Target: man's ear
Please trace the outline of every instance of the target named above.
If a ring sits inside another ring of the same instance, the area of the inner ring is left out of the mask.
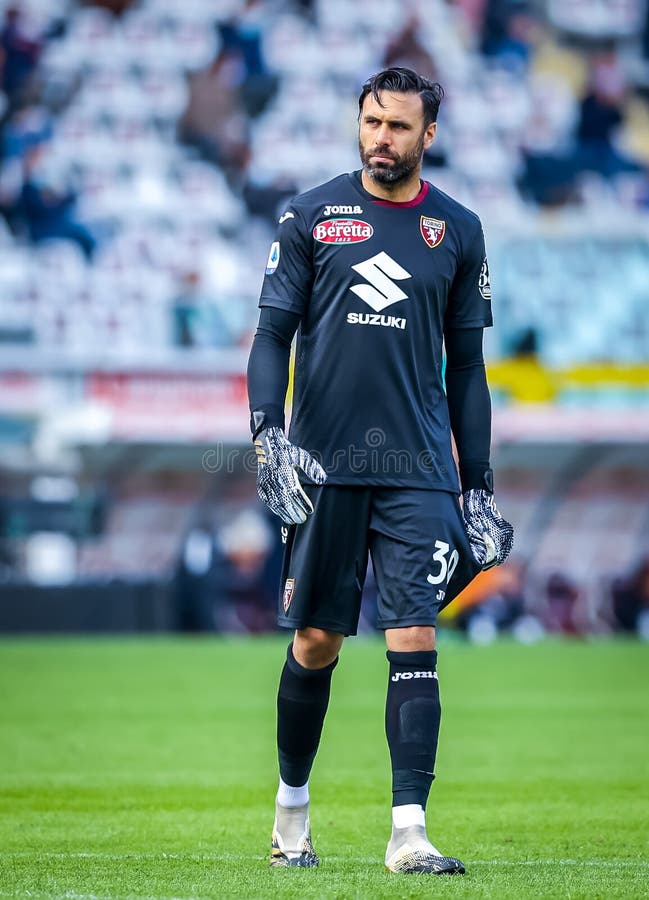
[[[437,123],[433,122],[426,127],[424,134],[424,149],[428,149],[432,144],[434,140],[436,135],[436,131]]]

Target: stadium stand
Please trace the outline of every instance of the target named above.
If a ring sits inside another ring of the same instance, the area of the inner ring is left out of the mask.
[[[363,78],[385,64],[412,64],[440,79],[446,90],[437,142],[426,158],[425,176],[480,213],[487,233],[497,326],[487,335],[503,508],[517,525],[521,561],[534,596],[524,604],[549,630],[547,579],[559,571],[585,599],[576,630],[613,628],[613,582],[626,577],[649,552],[646,541],[649,380],[649,9],[644,0],[515,2],[507,0],[426,0],[372,2],[261,0],[147,0],[119,3],[32,0],[19,4],[0,1],[2,60],[0,200],[1,462],[4,480],[30,494],[30,477],[42,467],[96,479],[111,495],[102,532],[78,539],[72,581],[177,577],[183,543],[195,525],[197,501],[212,496],[202,470],[179,491],[167,490],[143,473],[127,486],[120,468],[142,464],[139,444],[173,447],[160,472],[184,468],[183,445],[192,445],[194,468],[210,440],[241,448],[247,439],[243,374],[265,258],[276,218],[287,197],[343,170],[356,169],[355,98]],[[5,580],[25,576],[28,535],[5,528]],[[187,625],[244,627],[228,614],[212,619],[197,607]],[[250,532],[269,559],[275,553],[260,526]],[[240,509],[255,510],[253,485],[238,493]],[[102,448],[107,440],[125,447],[118,466]],[[255,627],[267,621],[266,606],[245,619]],[[205,526],[216,547],[218,522]],[[244,470],[241,455],[229,474]]]
[[[144,0],[117,16],[102,7],[31,1],[27,23],[42,42],[30,88],[8,106],[4,122],[3,199],[9,224],[3,236],[2,321],[6,336],[71,353],[89,343],[127,354],[129,341],[143,351],[173,346],[173,299],[187,270],[201,273],[205,305],[216,307],[231,342],[245,342],[252,327],[261,266],[270,231],[260,219],[251,226],[244,199],[273,219],[280,198],[356,165],[353,130],[355,89],[364,74],[386,61],[405,61],[424,51],[448,92],[430,177],[481,213],[490,234],[493,275],[503,310],[490,351],[497,357],[514,347],[522,323],[536,328],[542,355],[547,363],[600,359],[605,348],[616,360],[646,359],[649,336],[639,328],[649,265],[646,227],[632,215],[646,205],[649,111],[632,76],[639,52],[622,42],[606,54],[591,48],[580,4],[559,10],[550,3],[549,20],[541,21],[535,5],[491,3],[482,33],[468,30],[467,4],[430,3],[404,25],[401,3],[383,0],[380,16],[370,14],[368,3],[314,3],[315,23],[285,3],[179,3]],[[585,123],[580,94],[591,85],[614,115],[602,140],[612,155],[607,170],[597,171],[579,134],[599,133]],[[61,215],[39,224],[40,209],[24,210],[30,184],[60,198]],[[643,3],[624,3],[624,35],[640,27]],[[43,306],[45,323],[34,332],[30,327],[30,309]],[[31,240],[39,246],[58,237],[44,255],[25,252]],[[67,289],[46,275],[51,266],[59,266]],[[623,280],[626,287],[622,303],[608,301]],[[551,236],[538,240],[548,229],[544,209],[552,207]],[[93,259],[91,264],[67,245],[72,241]],[[561,184],[547,183],[561,169],[566,177]],[[206,325],[203,343],[219,342]],[[594,313],[585,328],[584,307]],[[85,303],[92,315],[78,315]]]

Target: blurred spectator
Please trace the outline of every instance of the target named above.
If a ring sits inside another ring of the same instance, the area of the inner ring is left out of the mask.
[[[272,556],[273,542],[273,531],[266,521],[263,513],[255,508],[244,508],[218,531],[216,540],[217,558],[216,585],[216,601],[219,608],[233,611],[242,628],[253,632],[266,631],[275,629],[277,583],[268,578],[267,569]]]
[[[173,324],[174,342],[176,346],[188,348],[199,347],[225,347],[234,343],[234,335],[225,317],[213,299],[205,294],[200,273],[196,270],[189,270],[182,275],[180,292],[173,301]]]
[[[558,571],[550,574],[545,585],[545,608],[543,612],[543,622],[549,632],[573,635],[580,634],[583,630],[580,624],[580,613],[579,606],[581,598],[581,592],[578,586],[569,575]]]
[[[224,53],[230,55],[238,61],[240,68],[239,80],[241,102],[248,116],[254,118],[262,113],[276,92],[278,84],[277,76],[270,71],[266,62],[263,49],[263,36],[267,15],[264,3],[259,0],[245,0],[243,10],[230,20],[220,22],[218,26]]]
[[[0,169],[0,212],[5,218],[12,232],[20,232],[20,197],[23,186],[25,159],[31,151],[50,140],[52,135],[52,120],[48,111],[43,107],[34,103],[19,104],[6,122],[2,134],[2,163]]]
[[[54,38],[60,38],[65,34],[67,22],[62,18],[53,18],[43,31],[37,32],[28,20],[20,4],[10,3],[5,10],[3,23],[0,29],[0,86],[7,97],[9,109],[22,102],[32,100],[39,89],[35,78],[39,61],[46,44]]]
[[[265,181],[261,184],[256,184],[253,172],[242,189],[242,196],[248,211],[252,215],[263,218],[274,227],[279,216],[284,212],[287,202],[299,192],[296,182],[289,176],[278,174],[269,182]]]
[[[559,206],[580,201],[581,194],[580,185],[583,173],[595,173],[605,179],[612,179],[623,173],[643,173],[642,165],[621,149],[619,140],[625,121],[625,107],[629,92],[626,78],[615,53],[609,52],[597,55],[592,61],[585,96],[579,101],[571,145],[559,145],[536,152],[534,148],[524,153],[525,167],[519,184],[527,196],[543,206]]]
[[[526,198],[544,207],[558,207],[578,202],[578,195],[576,180],[576,173],[573,156],[567,155],[557,155],[529,152],[523,154],[524,167],[519,182],[519,187]]]
[[[612,586],[613,612],[616,626],[620,629],[627,632],[639,632],[649,640],[649,557],[641,561],[638,567],[629,577],[616,580]]]
[[[16,4],[10,4],[5,11],[4,23],[0,32],[0,49],[2,53],[2,80],[1,85],[11,105],[18,101],[29,85],[29,81],[36,68],[42,48],[41,40],[29,33],[21,7]]]
[[[133,0],[82,0],[81,6],[96,7],[106,9],[116,16],[120,16],[133,5]]]
[[[293,4],[297,13],[303,17],[308,22],[314,25],[317,23],[317,0],[294,0]]]
[[[624,121],[624,105],[627,98],[628,88],[625,77],[615,54],[601,54],[593,61],[588,91],[581,101],[579,120],[576,133],[577,147],[575,165],[576,171],[594,171],[607,178],[614,176],[622,172],[639,171],[641,167],[617,149],[616,139]]]
[[[2,134],[2,152],[3,160],[18,158],[23,159],[32,148],[50,140],[53,132],[51,115],[45,107],[33,102],[18,105],[5,123]]]
[[[479,35],[483,33],[484,22],[488,0],[456,0],[456,6],[462,13],[471,32]]]
[[[185,539],[175,577],[175,592],[179,626],[182,631],[212,631],[216,629],[217,616],[214,608],[215,598],[214,567],[214,542],[211,526],[206,520],[200,520],[190,529]]]
[[[221,167],[231,184],[238,185],[243,177],[250,158],[249,142],[250,138],[248,119],[241,105],[238,90],[238,61],[234,52],[223,50],[208,67],[189,76],[189,100],[179,123],[179,136],[181,141],[197,148],[204,158]]]
[[[387,45],[382,62],[385,67],[392,66],[402,66],[411,68],[430,79],[436,81],[439,75],[432,57],[421,40],[420,31],[420,22],[417,15],[413,14],[405,22],[403,27]],[[446,156],[442,143],[437,139],[424,154],[424,165],[428,167],[440,167],[446,165]]]
[[[513,357],[521,357],[530,359],[534,359],[538,358],[539,346],[539,340],[536,328],[529,326],[524,326],[516,335],[512,337],[511,343],[511,347],[508,354]]]
[[[482,47],[483,53],[504,68],[516,72],[528,66],[538,30],[538,19],[533,7],[524,0],[488,0],[483,29]]]
[[[532,618],[526,611],[526,590],[527,566],[521,562],[512,561],[500,568],[483,574],[474,583],[475,587],[471,591],[471,585],[460,594],[461,606],[454,619],[459,628],[466,633],[469,639],[477,643],[487,643],[499,633],[514,632],[523,640],[533,632],[530,626]],[[542,630],[539,621],[535,619],[534,635]]]
[[[199,518],[187,533],[175,577],[175,592],[180,628],[187,631],[267,631],[275,629],[277,594],[281,562],[281,547],[278,528],[268,523],[264,511],[244,504],[232,502],[218,509],[221,514],[228,513],[221,525],[215,527],[209,515]]]
[[[423,44],[419,36],[420,24],[417,15],[413,14],[406,21],[401,31],[397,33],[387,46],[383,59],[384,67],[401,66],[411,68],[427,78],[436,81],[438,74],[432,57]]]
[[[77,194],[65,181],[55,177],[46,171],[40,151],[34,149],[25,161],[25,176],[17,207],[17,218],[24,223],[30,240],[35,243],[51,239],[69,240],[79,245],[88,260],[92,259],[97,242],[90,229],[76,218],[75,213]]]

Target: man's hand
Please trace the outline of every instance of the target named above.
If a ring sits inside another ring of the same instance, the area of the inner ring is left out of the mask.
[[[258,496],[268,507],[275,514],[288,524],[302,524],[313,511],[312,504],[302,487],[296,469],[300,468],[310,480],[321,486],[326,480],[326,473],[317,461],[305,450],[290,443],[280,427],[272,426],[261,431],[254,440],[258,463],[257,486]]]
[[[473,489],[463,493],[463,513],[466,530],[474,557],[484,570],[505,562],[513,546],[513,526],[502,517],[495,504],[493,494],[489,491],[481,489]]]

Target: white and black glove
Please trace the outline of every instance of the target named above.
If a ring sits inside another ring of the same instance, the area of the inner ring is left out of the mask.
[[[505,562],[512,549],[514,529],[512,525],[503,518],[496,506],[493,494],[489,490],[479,489],[472,489],[463,493],[463,513],[466,530],[475,560],[485,570]]]
[[[299,467],[312,482],[321,486],[327,479],[326,473],[317,461],[305,450],[292,444],[286,437],[282,429],[277,426],[271,426],[259,432],[254,439],[258,465],[257,480],[257,490],[259,498],[267,505],[269,509],[287,524],[302,524],[313,511],[312,504],[302,487],[297,472]]]

